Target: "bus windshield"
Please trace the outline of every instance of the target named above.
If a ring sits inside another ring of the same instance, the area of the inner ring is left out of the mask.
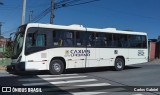
[[[25,28],[23,26],[19,28],[17,33],[16,34],[15,40],[14,41],[13,54],[13,60],[14,58],[18,58],[18,57],[21,52],[23,47],[24,37],[25,32]]]

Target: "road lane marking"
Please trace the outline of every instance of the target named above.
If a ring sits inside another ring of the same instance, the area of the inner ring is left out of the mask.
[[[108,86],[112,84],[106,83],[97,83],[95,84],[91,84],[79,85],[74,85],[77,86],[82,86],[86,87],[91,86]]]
[[[75,80],[65,81],[53,82],[49,82],[52,84],[59,84],[72,83],[76,83],[85,82],[98,81],[95,79],[85,79],[81,80]]]
[[[79,74],[62,74],[60,75],[36,75],[39,77],[53,77],[66,76],[75,76]]]
[[[47,85],[51,84],[48,82],[43,82],[39,83],[29,83],[21,84],[24,86],[38,86]]]
[[[137,94],[131,94],[134,95],[144,95],[139,93]]]
[[[17,80],[19,81],[36,81],[49,80],[54,80],[67,79],[71,79],[82,78],[86,78],[88,76],[72,76],[70,77],[61,77],[51,78],[53,77],[45,78],[32,78],[22,79]]]
[[[72,94],[73,95],[91,95],[104,94],[108,92],[75,92],[77,93],[65,94],[62,95],[70,95]]]
[[[85,79],[81,80],[77,80],[63,81],[52,82],[48,82],[34,83],[26,83],[22,85],[25,86],[34,86],[43,85],[54,84],[54,85],[58,84],[62,84],[73,83],[78,83],[85,82],[98,81],[95,79]]]

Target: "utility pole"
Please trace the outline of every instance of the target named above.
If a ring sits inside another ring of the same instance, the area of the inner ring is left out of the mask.
[[[29,24],[31,22],[33,13],[33,10],[30,11],[29,20]]]
[[[1,30],[2,24],[0,21],[0,36],[2,36]]]
[[[22,14],[22,18],[21,25],[25,24],[25,17],[26,5],[26,0],[23,0],[23,5]]]
[[[51,13],[50,20],[50,24],[53,24],[54,20],[53,22],[54,16],[54,0],[52,0],[51,3]]]

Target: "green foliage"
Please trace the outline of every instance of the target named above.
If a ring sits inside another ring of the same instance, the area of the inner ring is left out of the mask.
[[[7,66],[11,64],[11,59],[9,58],[0,58],[0,66]]]
[[[5,51],[4,54],[4,58],[11,58],[13,53],[13,51],[12,46],[8,46]]]

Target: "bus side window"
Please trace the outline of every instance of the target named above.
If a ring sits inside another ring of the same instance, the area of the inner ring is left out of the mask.
[[[34,44],[34,42],[33,33],[29,33],[27,34],[26,43],[26,47],[29,48],[33,46]]]
[[[44,34],[37,34],[36,38],[36,42],[35,46],[38,47],[45,47],[46,45],[46,35]]]
[[[53,33],[53,46],[59,46],[59,43],[57,37],[57,33],[58,35],[57,30],[54,30]]]
[[[112,34],[106,33],[105,37],[106,36],[105,46],[108,47],[112,47]]]
[[[87,35],[87,40],[86,38],[87,44],[87,46],[90,47],[94,47],[95,41],[95,39],[94,32],[88,32]]]
[[[129,39],[130,48],[142,48],[142,40],[140,35],[129,35],[128,39]]]
[[[72,43],[74,43],[73,39],[74,41],[74,33],[71,31],[64,31],[64,38],[63,36],[64,42],[64,46],[65,46],[69,47],[75,45]]]
[[[142,46],[143,48],[147,48],[147,37],[145,36],[141,36],[142,42]]]
[[[63,33],[59,30],[54,30],[53,33],[53,46],[62,46],[63,44],[63,40],[61,36],[61,33]]]
[[[81,31],[80,32],[76,32],[76,46],[80,47],[84,47],[85,45],[86,40],[85,39],[85,33]]]
[[[106,46],[107,45],[106,38],[104,33],[96,33],[96,35],[95,39],[96,37],[95,42],[95,46],[98,47],[102,48]]]
[[[122,48],[127,48],[128,46],[128,44],[127,35],[122,34],[120,35],[119,36],[120,43]]]
[[[66,47],[70,47],[74,46],[74,32],[73,31],[63,30],[54,30],[53,33],[53,45],[57,47],[57,46],[60,47],[64,47],[62,46]]]
[[[26,41],[26,46],[27,48],[34,47],[45,47],[46,45],[46,34],[40,34],[28,33]]]
[[[123,47],[122,46],[122,45],[120,41],[120,34],[113,34],[113,46],[117,48]]]

